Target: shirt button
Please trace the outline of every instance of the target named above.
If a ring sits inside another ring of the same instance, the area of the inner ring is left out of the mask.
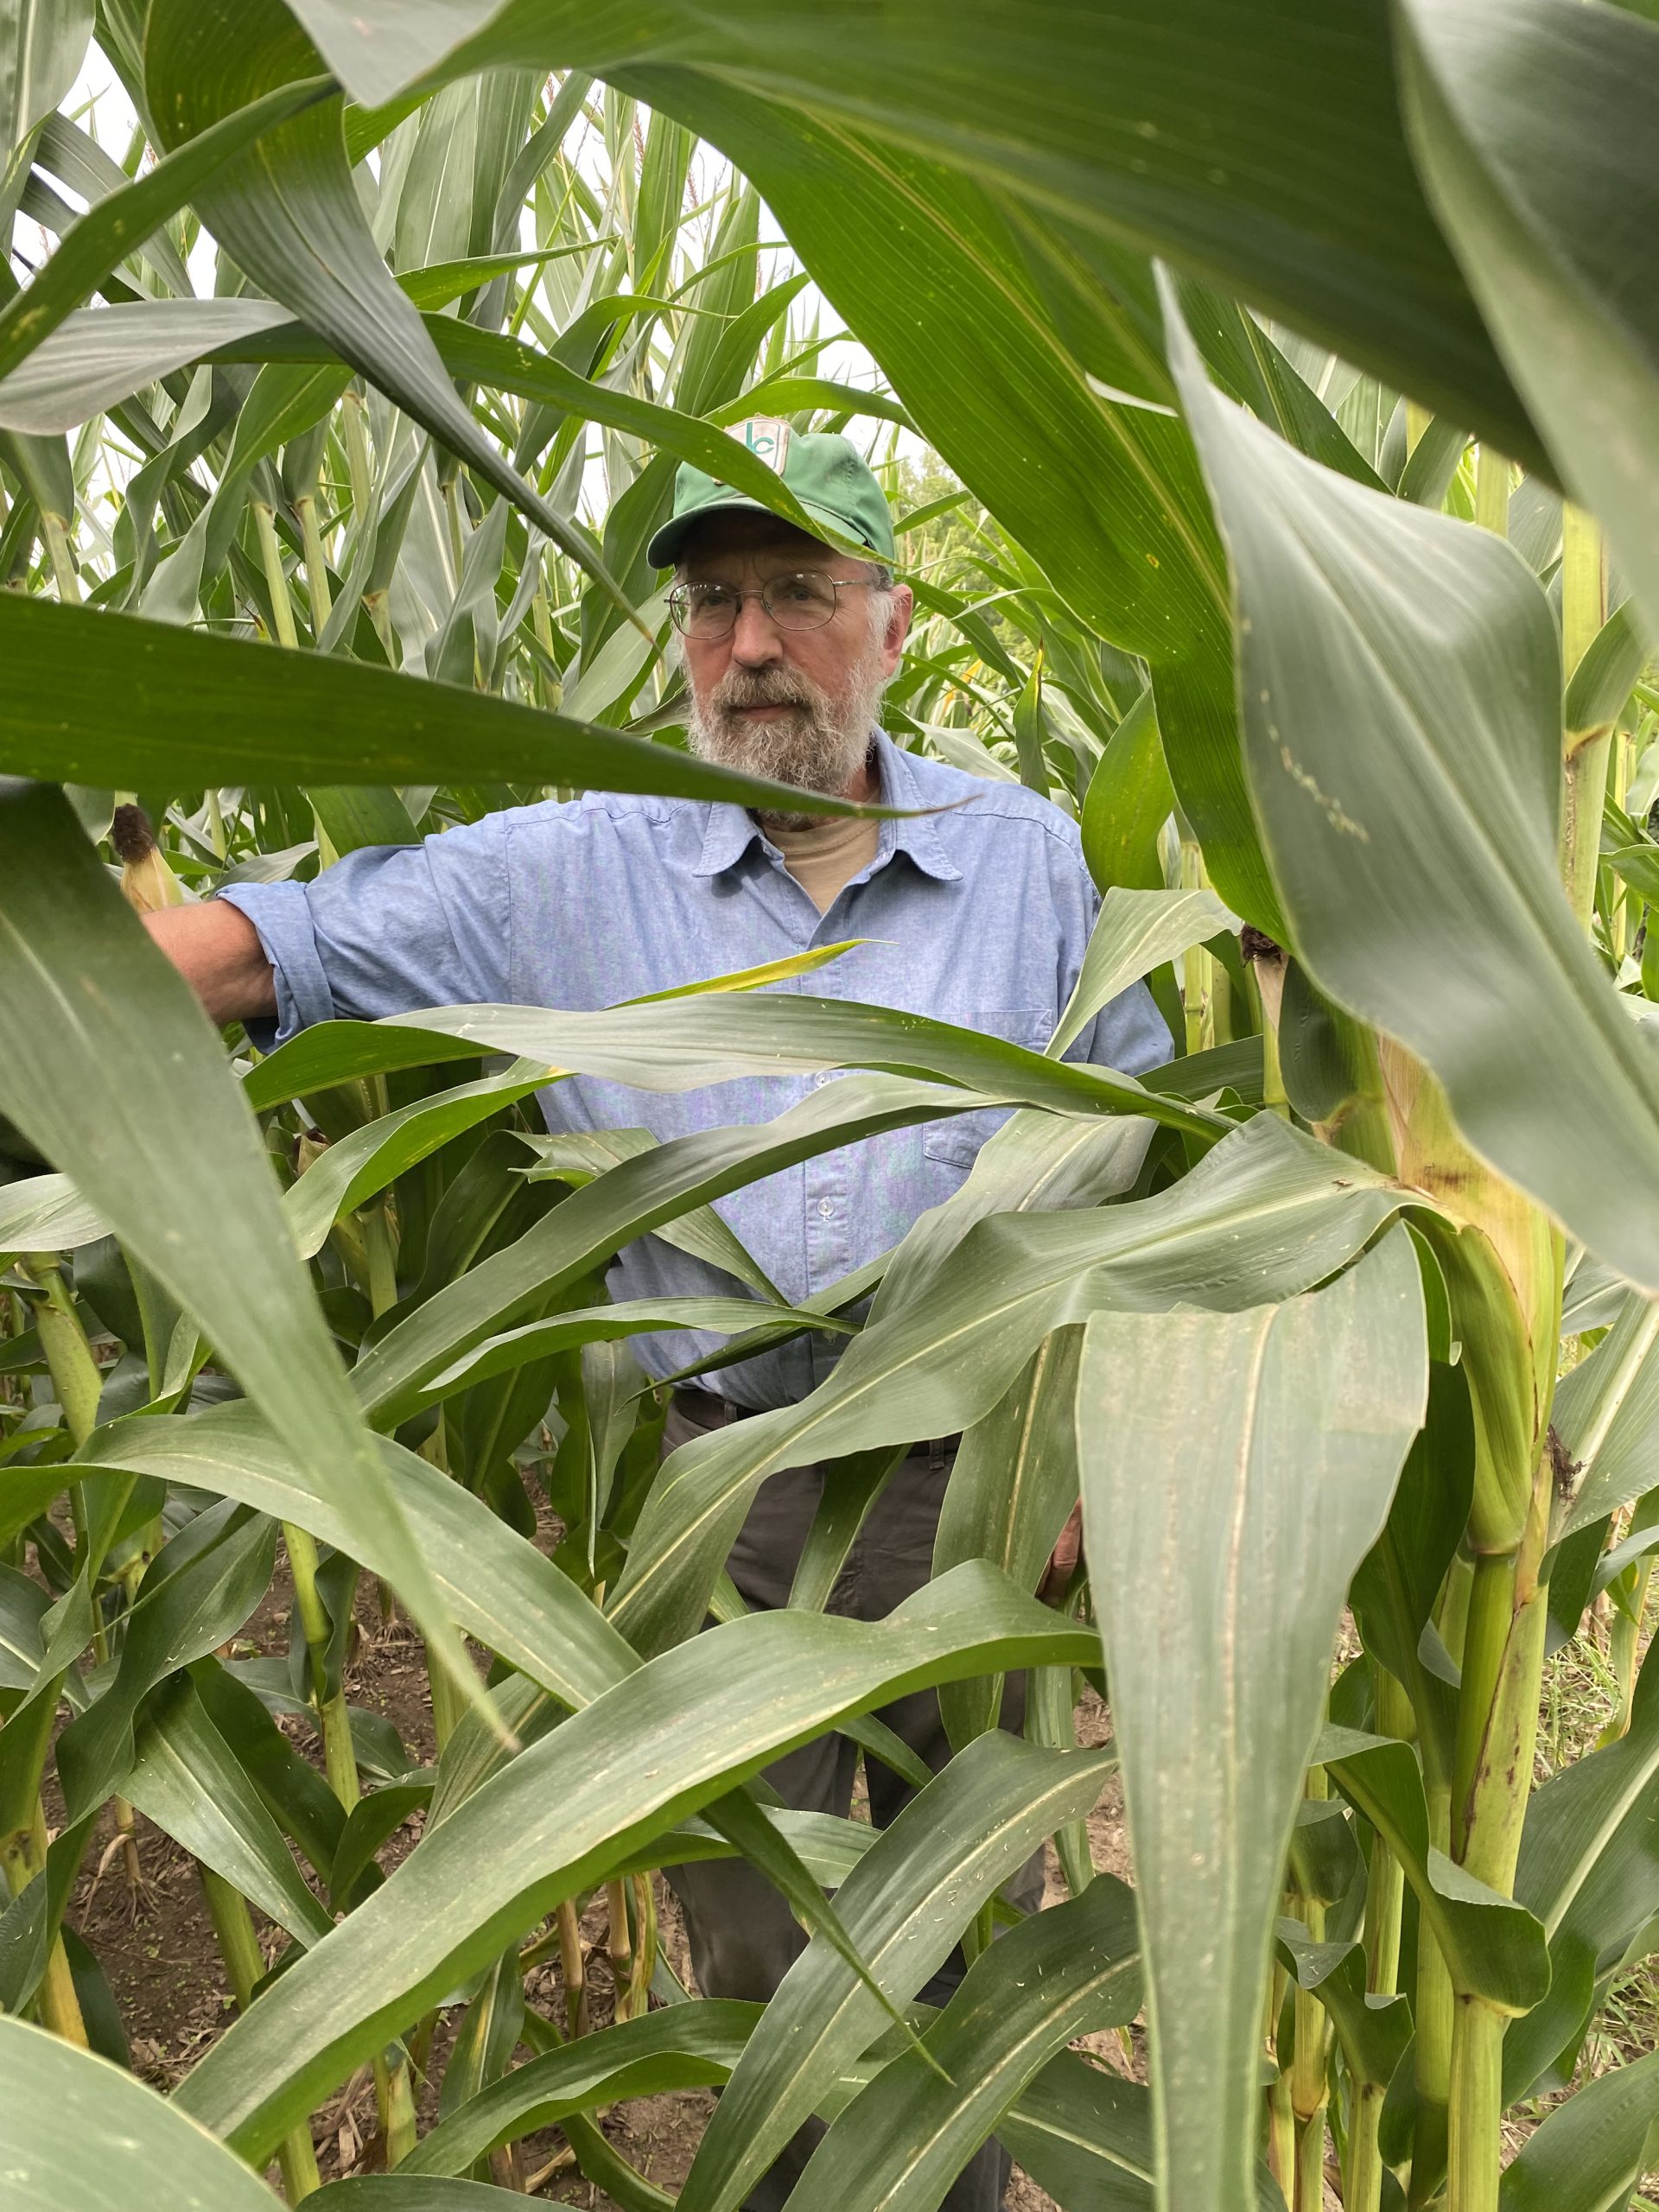
[[[832,1218],[835,1211],[834,1203],[829,1197],[821,1198],[818,1205],[818,1211],[821,1217],[826,1220]]]

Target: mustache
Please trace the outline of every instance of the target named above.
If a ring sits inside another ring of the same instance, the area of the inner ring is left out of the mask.
[[[777,668],[749,669],[733,667],[720,679],[709,696],[709,707],[717,711],[765,705],[794,706],[817,712],[825,702],[819,687],[785,670]]]

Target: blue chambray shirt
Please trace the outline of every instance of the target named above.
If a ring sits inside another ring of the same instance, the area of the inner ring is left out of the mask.
[[[1042,1047],[1075,983],[1098,905],[1072,823],[1024,786],[981,780],[876,735],[886,802],[900,809],[954,808],[880,824],[877,854],[822,916],[747,810],[732,804],[591,792],[576,800],[506,810],[405,848],[361,849],[308,882],[238,886],[220,893],[253,921],[275,973],[280,1040],[328,1018],[369,1018],[482,1001],[591,1010],[856,937],[868,941],[818,971],[772,988],[885,1004]],[[893,1246],[923,1211],[951,1197],[1002,1113],[989,1110],[873,1136],[772,1174],[716,1202],[720,1212],[785,1298],[798,1303]],[[570,1077],[539,1094],[546,1124],[556,1132],[644,1127],[661,1141],[711,1128],[772,1120],[834,1074],[746,1077],[684,1093],[647,1092],[600,1078]],[[1137,1075],[1168,1058],[1171,1040],[1149,993],[1139,983],[1104,1007],[1066,1055]],[[717,1386],[743,1405],[763,1408],[799,1401],[825,1377],[842,1340],[812,1336],[721,1370]],[[653,1236],[619,1255],[608,1286],[618,1299],[734,1294],[733,1279]],[[632,1340],[647,1373],[660,1376],[717,1351],[724,1338],[682,1330]]]

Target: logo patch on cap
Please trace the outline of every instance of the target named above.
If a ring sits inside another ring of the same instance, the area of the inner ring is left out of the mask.
[[[791,435],[791,425],[785,419],[763,416],[749,417],[731,427],[728,433],[780,476],[784,474]]]

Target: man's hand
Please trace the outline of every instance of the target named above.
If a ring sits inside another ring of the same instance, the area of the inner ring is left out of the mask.
[[[142,918],[152,938],[193,988],[215,1026],[276,1013],[274,976],[253,924],[238,908],[226,901],[211,900],[149,914]]]
[[[1081,1560],[1083,1532],[1081,1500],[1074,1506],[1050,1557],[1037,1593],[1041,1601],[1058,1605]]]

